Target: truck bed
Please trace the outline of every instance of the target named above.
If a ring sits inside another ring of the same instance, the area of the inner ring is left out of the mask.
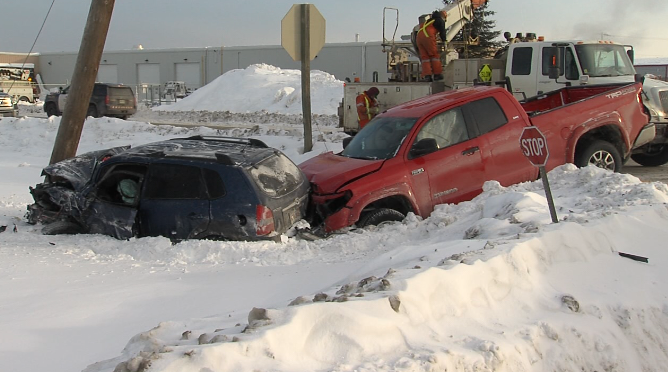
[[[531,117],[571,104],[575,103],[630,84],[626,83],[619,84],[590,85],[570,87],[566,87],[520,101],[521,105],[527,113]]]
[[[551,169],[563,163],[577,161],[578,155],[585,148],[576,146],[579,138],[595,136],[615,145],[623,159],[627,158],[634,147],[638,146],[641,132],[652,128],[647,128],[649,118],[641,109],[639,96],[643,86],[639,83],[622,84],[589,85],[583,86],[567,87],[530,98],[520,104],[527,114],[531,123],[540,129],[546,138],[550,154],[546,169]],[[646,135],[653,136],[648,130]]]

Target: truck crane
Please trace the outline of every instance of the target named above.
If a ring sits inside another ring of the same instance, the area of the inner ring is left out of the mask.
[[[415,61],[416,51],[408,37],[402,37],[403,41],[386,40],[384,32],[383,42],[386,46],[388,72],[393,72],[388,83],[373,82],[349,83],[344,86],[344,97],[339,108],[339,123],[346,133],[353,135],[358,131],[355,96],[373,85],[381,90],[378,98],[381,105],[381,111],[407,101],[445,90],[478,84],[504,85],[519,102],[566,86],[590,85],[631,82],[639,78],[633,65],[634,52],[632,46],[601,40],[567,40],[547,41],[533,33],[521,34],[511,37],[507,31],[504,35],[509,44],[496,52],[493,58],[457,59],[451,38],[472,19],[473,10],[486,2],[460,1],[455,0],[445,6],[450,29],[443,44],[444,80],[430,83],[416,81],[419,74],[419,61]],[[634,149],[630,158],[644,166],[658,166],[668,163],[668,83],[650,78],[643,78],[642,100],[655,126],[655,136],[651,141]],[[463,42],[470,44],[476,41],[471,38]],[[550,77],[551,66],[555,75]]]
[[[359,94],[373,86],[379,88],[380,92],[379,99],[381,111],[407,101],[452,88],[441,82],[428,83],[419,81],[420,71],[419,55],[415,42],[415,34],[420,26],[415,26],[410,36],[402,36],[399,41],[395,38],[399,22],[399,9],[386,7],[383,10],[383,35],[382,50],[387,56],[387,72],[391,74],[387,82],[363,82],[347,83],[344,89],[344,98],[339,107],[339,126],[343,127],[345,132],[352,135],[358,131],[357,115],[355,99]],[[453,42],[453,38],[473,19],[474,10],[487,3],[487,0],[450,0],[440,11],[445,15],[446,39],[439,42],[442,56],[446,56],[444,66],[452,59],[457,58],[456,47],[477,44],[477,38],[470,37],[463,42]],[[386,29],[385,24],[388,17],[392,12],[396,12],[396,23],[391,38],[386,37]],[[420,17],[420,21],[429,19],[430,14],[426,14]]]

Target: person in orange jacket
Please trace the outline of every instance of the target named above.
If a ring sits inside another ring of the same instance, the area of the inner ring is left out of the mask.
[[[436,36],[440,34],[441,40],[446,41],[446,35],[444,14],[439,11],[434,11],[430,19],[422,20],[417,31],[416,42],[420,56],[422,69],[421,74],[423,80],[428,81],[443,80],[442,70],[443,70],[437,43]]]
[[[374,117],[379,113],[379,103],[377,97],[379,93],[379,89],[375,87],[372,87],[360,94],[356,98],[356,104],[358,116],[359,129],[361,129]]]

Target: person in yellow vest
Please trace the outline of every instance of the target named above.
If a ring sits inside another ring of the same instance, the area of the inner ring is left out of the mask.
[[[358,116],[359,129],[361,129],[374,117],[379,113],[379,103],[377,97],[379,93],[379,89],[375,87],[372,87],[360,94],[356,98],[356,104]]]
[[[421,74],[423,80],[428,81],[443,80],[442,70],[443,70],[439,51],[437,45],[437,35],[439,35],[442,41],[446,41],[446,35],[444,14],[439,11],[434,11],[430,18],[422,20],[417,31],[416,41],[420,56],[422,69]]]

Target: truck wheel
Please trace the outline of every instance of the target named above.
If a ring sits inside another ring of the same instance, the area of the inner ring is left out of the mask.
[[[45,111],[48,117],[53,116],[57,116],[58,114],[58,112],[55,105],[53,104],[48,104],[45,109]]]
[[[598,167],[616,172],[620,171],[622,167],[622,159],[618,150],[615,146],[608,142],[599,140],[593,142],[580,153],[575,159],[577,167],[584,167],[590,165],[594,165]]]
[[[68,221],[59,220],[48,224],[43,227],[41,231],[43,235],[50,235],[67,234],[71,235],[76,234],[83,233],[83,228],[78,224],[74,222]]]
[[[98,118],[98,113],[96,107],[93,105],[89,105],[88,109],[87,110],[87,116],[92,116],[90,117]]]
[[[405,215],[398,211],[393,209],[385,208],[382,208],[371,211],[361,217],[357,224],[357,226],[361,228],[373,225],[378,225],[384,222],[400,221],[398,222],[404,221]]]
[[[19,101],[24,102],[30,103],[30,99],[29,98],[25,96],[21,96],[19,99]]]
[[[643,153],[639,153],[631,155],[631,159],[643,166],[654,167],[663,165],[668,163],[668,146],[663,145],[658,147],[653,147],[653,151],[648,151]]]

